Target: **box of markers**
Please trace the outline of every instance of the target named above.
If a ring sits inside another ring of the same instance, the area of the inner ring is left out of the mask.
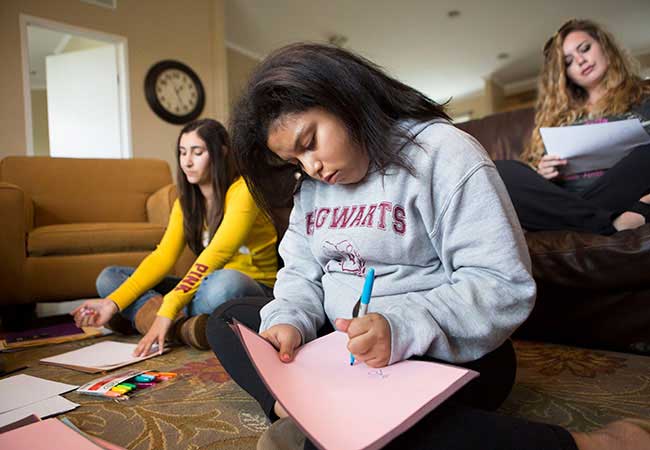
[[[177,376],[175,373],[144,370],[138,369],[130,369],[96,379],[78,388],[77,391],[84,394],[114,398],[126,398],[144,389],[155,386],[160,382],[170,380]]]

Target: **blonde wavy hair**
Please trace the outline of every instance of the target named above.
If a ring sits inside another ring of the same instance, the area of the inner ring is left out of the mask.
[[[574,122],[579,118],[590,116],[595,117],[607,115],[623,114],[650,92],[650,84],[639,76],[639,64],[623,49],[617,45],[612,35],[601,26],[589,20],[572,19],[566,22],[547,42],[544,47],[544,61],[538,84],[538,95],[536,103],[535,126],[530,140],[521,156],[522,161],[536,168],[545,151],[539,131],[540,127],[550,127],[566,125]],[[566,75],[565,55],[562,48],[566,36],[573,31],[582,31],[587,33],[600,45],[609,65],[602,81],[606,88],[606,94],[594,105],[587,109],[588,94],[586,90],[572,82]]]

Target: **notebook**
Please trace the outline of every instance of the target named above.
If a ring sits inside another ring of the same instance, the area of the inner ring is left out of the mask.
[[[372,368],[359,361],[349,366],[348,338],[346,334],[336,331],[306,344],[297,351],[294,361],[287,364],[280,361],[277,351],[270,343],[237,321],[234,328],[259,375],[269,390],[313,443],[321,449],[344,450],[379,449],[413,425],[473,378],[479,376],[477,372],[451,365],[420,361],[404,361],[379,369]]]
[[[155,343],[149,356],[137,357],[132,356],[137,344],[126,343],[111,341],[104,341],[99,343],[81,348],[79,349],[40,360],[41,364],[46,364],[59,366],[88,373],[95,373],[112,370],[121,367],[139,362],[159,355]],[[163,352],[169,351],[166,348]]]

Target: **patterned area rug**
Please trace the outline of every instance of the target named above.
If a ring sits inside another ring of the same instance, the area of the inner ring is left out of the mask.
[[[517,382],[511,394],[501,409],[504,413],[537,421],[561,425],[573,431],[590,431],[619,418],[632,417],[650,419],[650,357],[646,356],[595,350],[543,343],[516,341],[515,346],[517,352],[518,366]]]
[[[64,396],[82,406],[65,415],[80,429],[130,449],[216,449],[253,450],[260,434],[268,425],[264,416],[255,402],[231,380],[211,352],[203,352],[187,348],[175,348],[172,352],[133,366],[145,369],[178,372],[179,377],[166,385],[143,392],[127,401],[118,402],[69,392]],[[501,409],[503,413],[543,422],[563,425],[572,430],[591,430],[620,417],[650,417],[650,357],[519,341],[516,345],[519,363],[517,383],[511,395]],[[80,385],[99,376],[38,364],[39,359],[98,342],[89,340],[4,354],[6,366],[26,365],[30,366],[21,372],[53,380]],[[108,338],[135,343],[137,338]]]

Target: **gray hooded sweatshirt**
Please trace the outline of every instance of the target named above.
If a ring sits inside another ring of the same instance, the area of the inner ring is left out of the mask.
[[[311,179],[305,180],[295,196],[288,229],[280,245],[280,254],[286,264],[278,273],[273,300],[262,309],[260,332],[278,324],[291,324],[301,332],[303,343],[313,340],[326,319],[350,318],[363,286],[366,269],[374,268],[376,277],[368,312],[380,313],[389,323],[391,334],[391,364],[419,354],[451,362],[465,362],[477,359],[501,345],[528,316],[533,308],[536,290],[531,274],[530,261],[524,237],[506,190],[491,160],[477,141],[443,120],[426,123],[403,123],[420,145],[408,144],[401,150],[416,170],[415,176],[401,167],[390,167],[385,174],[373,170],[361,182],[351,185],[331,185]]]

